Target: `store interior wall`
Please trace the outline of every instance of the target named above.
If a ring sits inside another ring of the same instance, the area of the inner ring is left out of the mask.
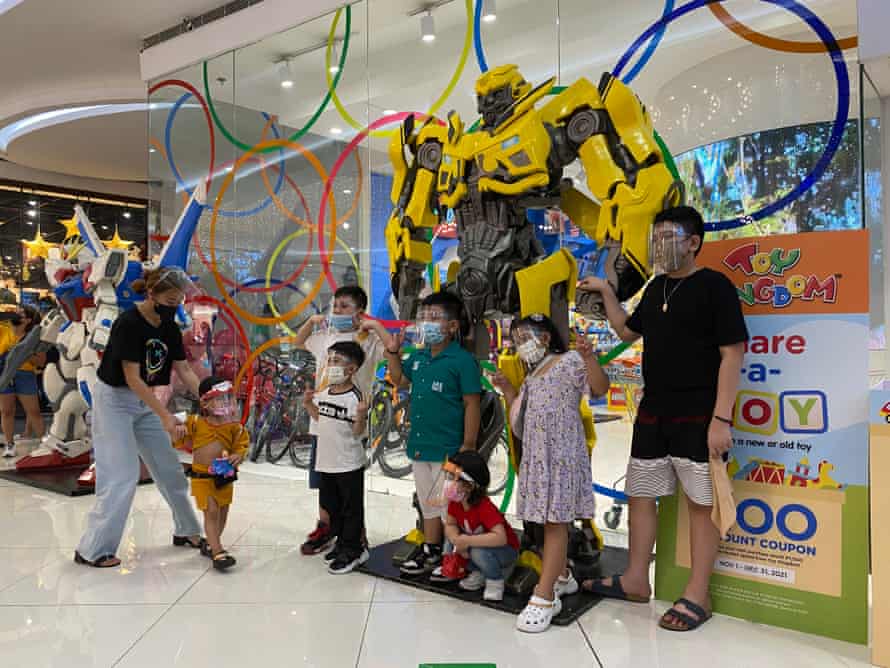
[[[537,84],[552,76],[563,86],[585,76],[595,83],[664,12],[679,3],[662,0],[628,0],[622,3],[591,3],[586,0],[498,0],[496,21],[474,27],[475,2],[455,0],[433,10],[436,40],[421,42],[419,4],[406,0],[368,0],[162,77],[188,86],[151,81],[150,101],[180,102],[178,110],[156,109],[149,115],[149,166],[152,233],[160,240],[173,226],[194,183],[207,178],[213,146],[213,171],[208,206],[196,233],[204,257],[193,250],[190,268],[212,295],[229,302],[246,326],[277,311],[295,313],[271,329],[283,334],[293,330],[311,313],[325,309],[333,288],[356,275],[375,296],[374,308],[381,309],[380,282],[387,289],[384,242],[372,218],[392,206],[383,180],[392,172],[387,155],[393,123],[358,141],[359,130],[393,111],[423,112],[433,106],[439,118],[455,109],[469,125],[476,119],[474,85],[483,65],[518,64],[527,79]],[[647,106],[655,126],[678,161],[692,201],[718,219],[734,224],[717,237],[856,228],[875,217],[873,200],[888,183],[877,183],[873,145],[861,143],[861,98],[873,109],[874,97],[861,90],[856,48],[843,50],[844,82],[827,51],[795,52],[752,43],[731,31],[708,7],[671,22],[657,44],[645,39],[622,72],[633,75],[630,85]],[[774,3],[740,0],[729,7],[735,18],[762,34],[793,42],[820,42],[812,26]],[[856,0],[807,0],[800,4],[819,18],[838,41],[857,33]],[[788,206],[759,221],[756,213],[796,189],[830,147],[836,129],[838,149],[819,180]],[[326,272],[317,235],[327,176],[354,139],[361,148],[343,160],[324,208],[325,251],[332,245],[331,272]],[[301,278],[270,296],[234,289],[245,282],[271,289],[297,272]],[[297,133],[296,144],[268,145],[244,157],[259,142],[274,139],[276,131],[282,138]],[[347,12],[351,26],[343,72],[328,69],[343,52]],[[221,286],[214,280],[208,248],[212,226]],[[587,181],[579,163],[564,172],[584,191]],[[882,340],[881,297],[874,298],[876,340]],[[194,92],[213,103],[206,114]],[[339,222],[333,242],[332,207]],[[327,99],[336,79],[336,100]],[[285,175],[278,189],[278,166]],[[879,118],[866,108],[865,118]]]

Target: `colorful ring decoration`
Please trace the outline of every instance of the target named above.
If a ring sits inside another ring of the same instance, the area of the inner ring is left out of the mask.
[[[233,390],[237,393],[244,376],[259,356],[270,348],[283,343],[295,343],[295,338],[291,336],[282,336],[273,338],[260,345],[257,349],[251,352],[238,372],[233,383]]]
[[[464,45],[457,65],[448,84],[427,112],[425,116],[432,116],[437,112],[450,96],[459,81],[464,69],[472,46],[473,36],[473,9],[471,0],[465,0],[466,20],[466,27]],[[338,97],[335,88],[331,80],[331,55],[336,27],[342,10],[336,11],[329,34],[325,57],[325,73],[331,98],[342,118],[354,129],[360,132],[366,132],[368,128],[363,128],[360,123],[353,118],[343,106]],[[389,137],[393,131],[378,132],[370,131],[370,137]],[[343,72],[343,57],[341,56],[340,68],[337,73],[338,76]],[[350,27],[347,22],[347,33]]]
[[[741,38],[753,44],[776,51],[801,54],[808,53],[823,53],[828,50],[826,44],[821,41],[797,41],[775,38],[754,30],[736,19],[722,4],[710,4],[709,9],[714,16],[726,27]],[[858,47],[858,37],[855,35],[837,40],[838,47],[842,50]]]
[[[331,289],[336,291],[337,285],[330,270],[330,251],[325,247],[324,234],[324,224],[327,202],[329,198],[333,204],[332,190],[333,182],[349,154],[375,129],[388,124],[401,121],[412,115],[417,119],[424,120],[430,116],[416,112],[401,112],[381,117],[359,132],[350,142],[337,158],[329,176],[325,180],[325,185],[319,210],[319,216],[317,220],[319,248],[323,269],[322,275],[326,278]],[[331,231],[331,248],[336,241],[336,225],[333,225]],[[439,125],[445,125],[441,120],[434,119]],[[332,217],[336,218],[336,213],[334,209]]]
[[[190,197],[193,191],[183,180],[173,158],[171,137],[173,124],[175,118],[183,104],[192,96],[192,92],[187,92],[175,102],[169,113],[165,124],[164,145],[167,162],[173,175],[181,189]],[[272,203],[272,197],[268,196],[265,200],[252,209],[241,211],[221,210],[220,215],[224,217],[239,218],[255,215],[263,210]],[[266,122],[266,127],[270,127],[276,139],[280,138],[280,134],[276,125],[271,117],[266,112],[261,112]],[[279,170],[279,177],[275,187],[275,195],[280,191],[284,178],[283,170]],[[285,160],[284,152],[281,148],[279,162]],[[213,134],[213,126],[208,124],[208,133]],[[229,166],[225,164],[220,167]]]
[[[213,177],[215,161],[215,135],[213,131],[213,122],[206,102],[199,92],[189,83],[185,81],[176,79],[167,79],[159,82],[149,88],[148,95],[150,96],[158,90],[165,87],[180,87],[191,93],[199,103],[203,111],[209,132],[210,160],[206,185],[209,192]]]
[[[281,240],[273,252],[267,265],[266,278],[266,286],[268,287],[272,281],[278,280],[271,277],[272,272],[279,255],[290,241],[306,233],[306,230],[297,230]],[[363,283],[362,272],[357,258],[352,250],[345,241],[338,237],[337,242],[349,257],[356,272],[359,287],[362,287]],[[273,314],[280,317],[280,313],[272,298],[271,294],[267,294],[267,301]],[[283,319],[280,324],[284,331],[290,335],[297,335]],[[311,247],[312,243],[311,228],[309,245]],[[307,251],[304,262],[308,260],[309,252]],[[299,294],[303,294],[301,290]]]
[[[270,318],[257,316],[245,310],[232,299],[225,290],[223,277],[218,270],[215,244],[216,238],[216,226],[219,218],[218,210],[226,192],[233,182],[238,169],[254,155],[266,149],[286,146],[305,156],[326,186],[322,201],[321,211],[325,211],[325,201],[330,198],[332,217],[336,221],[336,205],[331,190],[333,179],[329,178],[327,173],[317,157],[298,143],[287,140],[278,139],[261,142],[242,155],[235,161],[232,172],[228,173],[221,186],[216,199],[210,225],[210,236],[209,245],[211,256],[211,272],[215,282],[223,298],[237,314],[252,324],[263,325],[274,325],[294,317],[304,309],[315,297],[321,289],[324,277],[320,275],[309,294],[289,312],[277,318]],[[336,225],[331,225],[332,244],[336,239]],[[320,218],[319,235],[324,234],[323,219]],[[319,244],[322,248],[324,241],[320,238]]]
[[[326,108],[341,78],[347,56],[350,41],[351,27],[351,7],[346,5],[346,26],[342,50],[339,63],[339,67],[332,85],[328,76],[328,83],[329,91],[320,105],[306,124],[301,128],[288,137],[288,141],[295,141],[307,133],[315,124]],[[254,148],[233,136],[224,125],[215,110],[209,88],[207,61],[202,66],[203,85],[208,100],[209,112],[217,128],[230,143],[244,151],[252,151]],[[261,152],[266,153],[273,152],[277,149],[263,148]],[[334,19],[334,27],[341,11],[339,9]]]
[[[821,179],[831,162],[842,140],[849,113],[850,83],[842,52],[832,32],[819,17],[796,0],[762,0],[769,3],[777,5],[793,13],[807,23],[819,37],[832,61],[838,85],[838,105],[828,144],[820,159],[808,175],[793,190],[776,201],[751,214],[728,220],[706,223],[705,230],[713,232],[735,229],[765,218],[783,209],[810,189]],[[623,55],[612,72],[614,76],[618,77],[630,59],[658,29],[693,11],[723,0],[692,0],[651,25],[631,46]]]

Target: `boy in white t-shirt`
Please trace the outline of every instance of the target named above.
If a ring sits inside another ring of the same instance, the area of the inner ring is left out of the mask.
[[[320,477],[319,492],[321,506],[327,510],[330,518],[330,531],[337,539],[336,545],[324,558],[330,562],[329,572],[333,574],[346,574],[369,559],[369,554],[364,542],[364,472],[366,460],[362,440],[367,425],[368,403],[353,381],[353,376],[366,360],[361,346],[351,341],[341,341],[329,346],[326,362],[326,387],[316,392],[306,392],[304,404],[312,419],[311,432],[316,438],[316,469]]]
[[[368,303],[367,293],[359,286],[343,286],[335,291],[331,316],[319,315],[311,317],[298,331],[294,342],[295,348],[307,350],[315,357],[317,373],[316,390],[320,387],[324,376],[329,347],[336,342],[349,341],[358,343],[366,359],[354,376],[354,381],[363,396],[370,400],[373,378],[377,365],[383,358],[385,348],[394,346],[394,339],[380,323],[365,316]],[[320,499],[319,508],[319,520],[315,530],[309,534],[300,551],[307,556],[326,551],[333,541],[329,512]],[[309,489],[319,489],[319,477],[315,467],[316,445],[313,443],[309,471]]]

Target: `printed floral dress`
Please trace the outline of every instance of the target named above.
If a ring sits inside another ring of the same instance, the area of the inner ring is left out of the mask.
[[[579,407],[582,395],[589,392],[585,364],[575,351],[563,355],[539,377],[527,377],[516,400],[522,402],[524,393],[528,393],[523,428],[522,453],[519,476],[517,514],[522,520],[538,523],[567,523],[579,518],[591,518],[595,516],[595,502],[592,487],[591,466]]]

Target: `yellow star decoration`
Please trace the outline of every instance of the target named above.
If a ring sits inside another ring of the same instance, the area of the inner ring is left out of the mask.
[[[80,236],[78,225],[77,217],[75,216],[69,219],[61,220],[57,221],[65,227],[66,233],[63,242],[71,238]]]
[[[22,242],[28,250],[31,257],[34,258],[40,257],[47,258],[49,250],[56,245],[46,241],[42,235],[39,226],[35,237],[32,241],[23,240]]]
[[[120,237],[118,228],[116,225],[114,234],[111,240],[103,241],[103,244],[110,249],[121,249],[126,250],[134,243],[133,241],[125,240]]]

